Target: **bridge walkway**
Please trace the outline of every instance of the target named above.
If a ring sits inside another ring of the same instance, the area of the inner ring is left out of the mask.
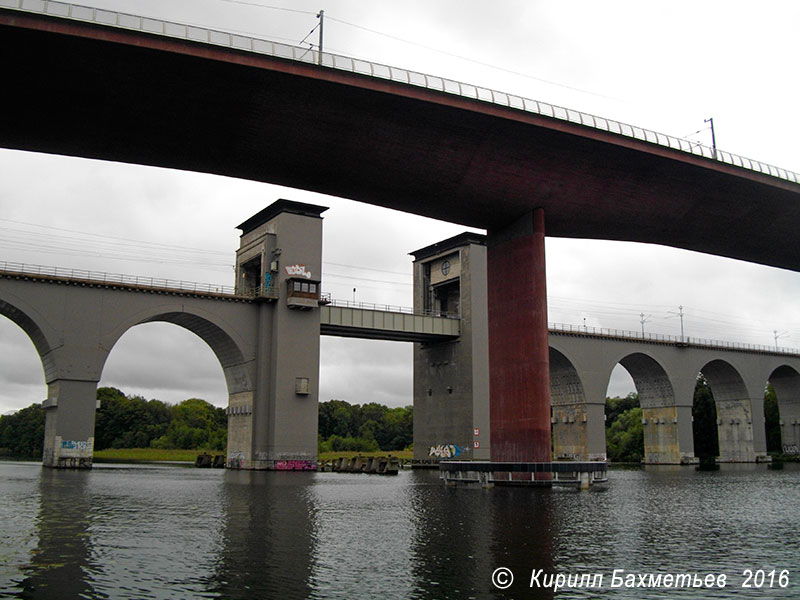
[[[397,306],[350,302],[326,298],[320,306],[320,335],[409,342],[434,342],[458,338],[460,334],[460,319],[455,315],[440,315],[415,313],[410,309]],[[279,293],[259,296],[236,294],[234,287],[228,286],[85,270],[7,262],[0,262],[0,278],[22,279],[42,283],[116,289],[134,292],[158,294],[185,295],[219,301],[232,301],[248,303],[277,300]]]

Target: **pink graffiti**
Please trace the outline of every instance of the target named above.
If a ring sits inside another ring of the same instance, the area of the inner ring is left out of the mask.
[[[312,471],[317,469],[317,465],[314,461],[306,460],[281,460],[275,462],[274,470],[289,471],[294,471],[298,470],[305,471]]]

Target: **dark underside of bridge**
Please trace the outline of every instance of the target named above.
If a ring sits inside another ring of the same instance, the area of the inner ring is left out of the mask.
[[[0,10],[0,54],[5,57],[0,102],[0,146],[19,149],[206,172],[306,189],[490,230],[501,227],[537,206],[545,209],[547,235],[650,242],[716,254],[800,271],[800,186],[768,176],[582,126],[428,90],[319,67],[195,43]]]

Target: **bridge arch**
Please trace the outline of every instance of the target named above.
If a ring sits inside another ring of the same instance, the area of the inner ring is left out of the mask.
[[[592,431],[588,426],[593,406],[587,404],[583,383],[576,367],[566,355],[551,345],[549,350],[551,413],[553,453],[556,459],[587,459],[586,453],[594,446],[588,442]],[[603,456],[598,458],[606,458],[603,450]]]
[[[800,447],[800,373],[794,368],[785,364],[774,368],[768,379],[776,395],[780,417],[780,427],[782,451],[788,454],[797,454]]]
[[[674,390],[670,377],[662,363],[655,358],[643,352],[634,352],[622,356],[617,362],[629,372],[636,388],[642,410],[642,419],[644,438],[644,462],[650,464],[678,464],[682,462],[682,449],[684,454],[692,451],[685,448],[681,449],[678,408],[676,404]]]
[[[108,353],[125,333],[141,323],[165,322],[177,325],[195,334],[208,345],[221,365],[225,377],[228,393],[231,400],[236,396],[242,394],[252,395],[254,377],[250,370],[253,364],[252,350],[248,353],[239,334],[222,319],[216,315],[184,306],[177,310],[158,307],[126,317],[110,331],[103,342]],[[252,396],[248,400],[252,403]]]
[[[49,329],[44,318],[33,308],[28,306],[20,299],[4,293],[4,298],[0,298],[0,313],[18,326],[25,332],[33,344],[41,360],[45,376],[45,381],[50,381],[56,378],[55,364],[50,353],[57,342],[44,332]]]
[[[722,359],[715,359],[708,362],[699,370],[707,382],[712,392],[717,414],[717,430],[719,442],[719,462],[755,462],[755,454],[753,440],[753,413],[750,394],[744,378],[738,369],[731,363]]]

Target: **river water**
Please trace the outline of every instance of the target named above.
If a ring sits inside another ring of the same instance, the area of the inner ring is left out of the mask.
[[[609,483],[588,490],[496,488],[492,490],[446,488],[432,471],[405,471],[394,477],[330,473],[237,472],[157,465],[98,465],[90,472],[43,470],[39,463],[0,462],[0,598],[163,598],[278,599],[311,598],[373,599],[506,598],[800,598],[800,469],[790,464],[783,470],[768,470],[763,466],[725,466],[718,472],[698,472],[686,467],[656,467],[609,471]],[[715,579],[712,587],[678,587],[656,576],[688,574]],[[554,592],[551,584],[559,574],[573,586]],[[744,588],[748,568],[755,575]]]

